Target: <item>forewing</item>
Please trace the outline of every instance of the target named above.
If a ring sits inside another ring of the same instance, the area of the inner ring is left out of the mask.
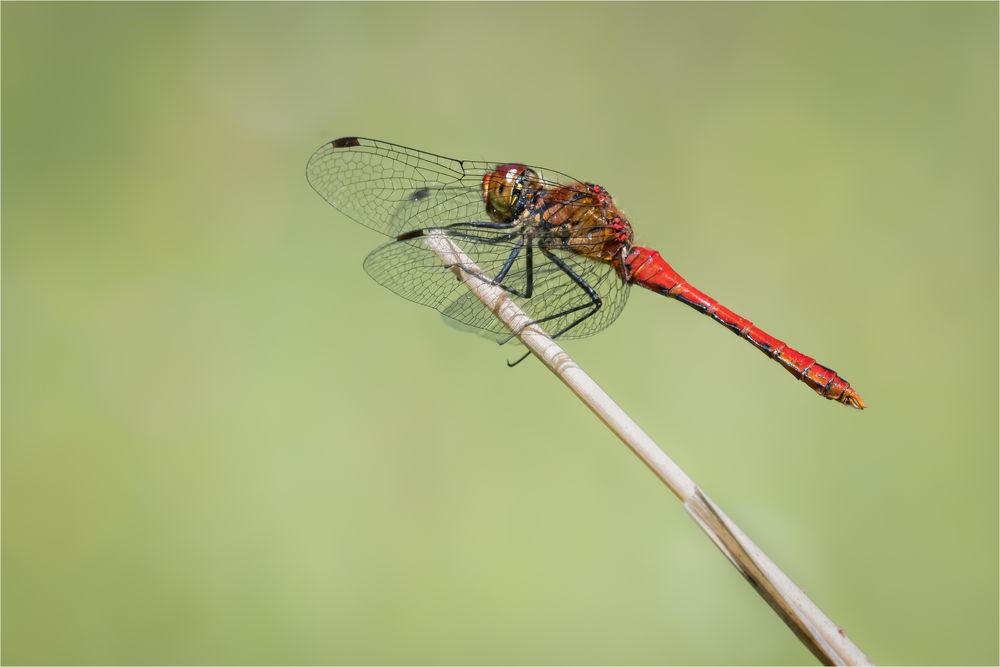
[[[458,160],[377,140],[355,137],[346,137],[326,143],[314,152],[307,165],[307,180],[320,196],[337,209],[357,222],[381,233],[393,237],[410,230],[484,219],[486,214],[482,196],[483,175],[493,171],[500,162]],[[584,184],[556,171],[531,166],[545,185],[561,184],[568,188],[586,190]]]
[[[478,186],[473,190],[463,185],[428,185],[413,191],[396,207],[385,228],[385,233],[391,236],[397,236],[407,231],[435,226],[447,227],[465,222],[477,222],[488,221]]]

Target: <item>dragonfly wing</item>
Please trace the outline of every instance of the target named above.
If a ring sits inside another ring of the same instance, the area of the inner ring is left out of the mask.
[[[473,334],[496,341],[501,341],[510,336],[510,332],[476,296],[466,288],[465,293],[457,296],[455,300],[441,310],[442,318],[448,326],[460,331]]]
[[[364,269],[375,281],[402,297],[435,309],[455,322],[498,339],[505,329],[476,299],[467,299],[471,294],[452,269],[444,265],[439,257],[425,243],[425,236],[390,241],[374,249],[365,260]],[[511,234],[502,230],[485,229],[477,231],[477,240],[467,237],[457,241],[465,252],[482,271],[482,279],[488,281],[499,272],[506,258],[517,251],[516,244],[508,238]],[[484,310],[489,317],[484,317],[478,309]]]
[[[462,220],[484,215],[484,208],[480,192],[481,184],[487,165],[462,161],[371,139],[349,137],[328,142],[315,151],[307,165],[307,179],[316,192],[338,210],[359,223],[389,236],[411,229]],[[430,188],[439,188],[449,186],[450,198],[438,197],[429,202],[422,195]],[[413,205],[413,213],[408,217],[413,226],[402,228],[398,226],[405,221],[396,214],[405,205]]]
[[[482,194],[483,177],[494,170],[501,162],[458,160],[377,140],[355,137],[346,137],[326,143],[314,152],[307,165],[307,180],[320,196],[337,209],[357,222],[383,234],[394,237],[406,231],[480,219],[486,215]],[[560,183],[566,188],[586,190],[586,185],[560,172],[531,166],[545,186]]]
[[[422,187],[414,191],[399,204],[391,217],[385,230],[390,236],[397,236],[407,231],[426,227],[430,224],[445,226],[465,221],[474,222],[487,216],[478,186],[473,190],[464,185],[435,185]]]
[[[500,284],[527,314],[552,334],[567,329],[562,337],[575,338],[589,336],[605,328],[617,317],[626,302],[628,290],[611,266],[568,251],[550,251],[560,262],[554,262],[534,247],[528,262],[529,246],[522,236],[510,230],[459,226],[444,231],[449,234],[482,272],[478,274],[483,281],[493,281],[506,270]],[[460,329],[471,330],[500,342],[507,340],[511,333],[465,286],[450,268],[443,265],[439,257],[426,246],[423,235],[402,240],[390,241],[375,249],[365,261],[365,269],[374,280],[406,299],[434,308]],[[601,308],[593,308],[593,299],[567,271],[601,295]]]

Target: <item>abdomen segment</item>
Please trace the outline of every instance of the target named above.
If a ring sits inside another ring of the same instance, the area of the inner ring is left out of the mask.
[[[750,321],[736,314],[688,283],[655,251],[637,246],[631,250],[625,261],[630,282],[681,301],[707,315],[748,341],[822,396],[862,410],[866,405],[848,382],[831,369],[817,363],[815,359],[801,353],[757,327]]]

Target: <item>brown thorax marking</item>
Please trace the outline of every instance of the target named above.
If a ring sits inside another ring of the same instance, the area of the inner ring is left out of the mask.
[[[582,195],[578,190],[565,187],[555,187],[544,194],[547,205],[540,219],[550,227],[548,233],[563,240],[568,248],[580,254],[617,265],[621,261],[622,249],[630,246],[633,236],[631,227],[627,219],[614,203],[612,196],[601,185],[587,184],[588,192]],[[538,213],[533,218],[538,222]]]

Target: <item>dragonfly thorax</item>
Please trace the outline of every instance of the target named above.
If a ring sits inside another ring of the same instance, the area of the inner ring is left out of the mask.
[[[567,238],[566,245],[577,253],[591,257],[596,260],[612,264],[620,274],[624,275],[623,259],[631,249],[633,240],[633,230],[627,218],[615,204],[611,195],[602,186],[588,183],[586,187],[586,195],[572,189],[567,193],[556,191],[567,199],[567,206],[561,207],[556,217],[561,218]]]
[[[611,195],[600,185],[579,182],[560,185],[549,185],[531,168],[519,163],[506,163],[498,166],[484,175],[482,182],[482,196],[488,216],[495,222],[513,223],[520,218],[531,229],[528,233],[551,247],[561,247],[602,262],[611,263],[623,276],[623,260],[630,250],[633,238],[632,226],[615,204]]]

